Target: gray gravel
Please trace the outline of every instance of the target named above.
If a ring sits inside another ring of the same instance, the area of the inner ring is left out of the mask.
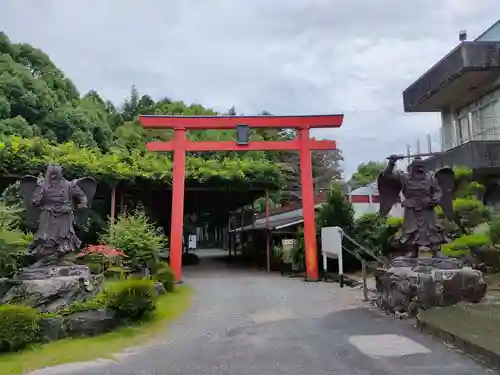
[[[440,375],[493,374],[468,358],[419,333],[407,322],[395,321],[377,312],[362,307],[359,290],[341,289],[334,283],[305,283],[299,279],[284,278],[279,276],[213,266],[205,260],[206,265],[185,271],[185,281],[197,289],[191,310],[165,333],[164,340],[139,348],[132,349],[117,356],[116,361],[105,360],[88,363],[74,364],[32,372],[31,375],[104,375],[160,375],[169,374],[196,375],[200,374],[241,375],[305,374],[310,375],[328,374],[347,375]]]

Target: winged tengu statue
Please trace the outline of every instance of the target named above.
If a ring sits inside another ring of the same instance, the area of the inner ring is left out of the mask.
[[[452,169],[447,167],[442,168],[432,173],[426,173],[422,158],[416,157],[409,166],[407,173],[394,170],[395,164],[402,157],[395,155],[391,155],[386,169],[378,176],[378,187],[380,199],[380,216],[385,217],[399,199],[401,192],[404,197],[402,204],[404,211],[404,219],[400,234],[397,239],[400,244],[411,250],[410,256],[417,258],[421,250],[430,250],[433,257],[437,257],[441,245],[447,242],[442,228],[438,222],[434,208],[439,205],[448,219],[454,221],[453,204],[455,185],[455,176]]]
[[[28,221],[37,223],[37,230],[34,240],[29,246],[29,253],[36,258],[36,263],[30,267],[34,268],[45,265],[55,260],[59,266],[64,256],[78,249],[81,243],[74,230],[74,222],[75,214],[78,210],[87,208],[88,203],[92,201],[96,190],[96,181],[91,178],[82,178],[70,181],[66,180],[63,176],[61,165],[51,164],[47,167],[45,178],[39,179],[33,176],[26,176],[21,179],[20,186],[20,192],[27,208],[27,217]]]

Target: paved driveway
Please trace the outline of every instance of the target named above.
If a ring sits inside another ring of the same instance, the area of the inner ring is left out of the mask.
[[[201,374],[236,375],[271,375],[276,374],[303,375],[335,374],[340,375],[475,375],[492,374],[469,359],[424,336],[411,327],[409,322],[395,322],[379,313],[359,307],[359,290],[340,289],[337,284],[305,283],[298,279],[289,279],[274,275],[216,267],[208,265],[187,270],[185,280],[197,289],[192,309],[180,320],[171,327],[164,340],[147,347],[131,350],[119,356],[117,360],[68,365],[36,372],[31,374],[124,375],[196,375]]]

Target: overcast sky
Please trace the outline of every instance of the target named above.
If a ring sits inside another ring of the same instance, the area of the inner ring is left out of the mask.
[[[426,133],[432,133],[434,148],[439,146],[439,116],[434,114],[404,114],[401,92],[457,44],[459,30],[466,28],[470,38],[477,36],[500,17],[500,0],[225,0],[1,0],[0,27],[15,42],[28,42],[48,53],[54,62],[71,77],[82,93],[94,88],[104,97],[120,104],[134,83],[141,92],[160,98],[165,96],[190,103],[194,102],[223,111],[234,105],[239,113],[251,115],[266,109],[274,114],[310,114],[345,113],[344,128],[316,133],[321,137],[336,139],[344,154],[346,174],[352,173],[360,162],[381,159],[391,153],[405,152],[407,142],[414,145],[419,137],[424,148]]]

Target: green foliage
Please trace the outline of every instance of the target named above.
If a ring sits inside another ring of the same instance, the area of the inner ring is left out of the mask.
[[[436,207],[436,211],[448,236],[453,237],[472,233],[478,225],[485,223],[492,219],[492,214],[489,208],[485,206],[480,199],[484,192],[484,186],[478,182],[473,180],[473,172],[470,168],[458,166],[454,168],[456,189],[455,194],[455,198],[453,204],[455,218],[454,222],[450,222],[444,218],[444,215],[440,206]]]
[[[22,305],[15,305],[7,304],[5,305],[0,305],[0,351],[15,351],[23,348],[28,344],[36,341],[38,335],[39,327],[38,323],[39,317],[36,310],[30,307]]]
[[[388,255],[391,250],[390,243],[391,238],[399,231],[403,222],[403,218],[398,218],[390,217],[386,219],[380,217],[379,213],[367,213],[356,220],[355,225],[355,232],[356,240],[363,246],[375,252],[376,254],[385,256]]]
[[[144,279],[142,280],[131,279],[117,282],[110,285],[105,289],[104,294],[105,303],[110,310],[115,312],[117,317],[129,321],[134,321],[142,318],[155,310],[157,295],[153,281]]]
[[[358,218],[355,222],[355,227],[356,239],[360,244],[369,249],[377,253],[381,254],[383,245],[381,242],[382,233],[386,230],[387,225],[385,220],[376,213],[367,213]]]
[[[472,234],[470,235],[463,235],[457,238],[451,242],[442,246],[442,250],[445,255],[451,257],[457,258],[461,258],[466,256],[471,255],[471,252],[475,252],[482,247],[491,245],[491,241],[488,235],[482,234]]]
[[[483,185],[478,182],[473,180],[473,172],[470,168],[462,166],[457,166],[453,168],[455,175],[455,179],[456,187],[455,196],[458,198],[463,198],[476,199],[483,194],[485,189]]]
[[[471,198],[456,198],[453,203],[453,207],[455,214],[459,219],[461,224],[466,230],[470,231],[474,228],[480,224],[488,221],[491,217],[491,213],[489,209],[480,200]]]
[[[346,195],[342,190],[340,185],[337,183],[333,183],[331,188],[327,193],[325,201],[322,206],[321,206],[317,215],[317,222],[319,227],[337,226],[343,229],[345,233],[350,234],[353,232],[354,226],[354,210]]]
[[[172,160],[167,157],[153,153],[148,153],[141,149],[128,150],[115,148],[107,153],[91,148],[79,148],[73,142],[55,145],[46,140],[38,138],[28,139],[13,136],[5,138],[0,144],[0,158],[1,172],[8,174],[22,175],[27,174],[38,175],[43,173],[48,162],[56,162],[63,166],[67,177],[72,178],[84,176],[91,176],[110,182],[124,180],[129,180],[133,181],[139,179],[156,181],[163,184],[172,182]],[[192,157],[187,159],[186,179],[200,183],[226,184],[235,183],[245,184],[250,182],[267,184],[271,186],[276,186],[280,184],[281,175],[276,166],[266,160],[228,158],[208,160],[200,158]]]
[[[162,229],[157,227],[151,222],[143,211],[137,210],[133,213],[119,215],[116,220],[100,237],[100,242],[111,246],[124,252],[126,256],[123,260],[123,264],[133,271],[141,270],[145,268],[154,268],[159,260],[159,254],[162,249],[167,246],[167,238],[163,233]]]
[[[145,152],[145,142],[155,139],[166,140],[171,139],[171,132],[162,130],[144,130],[138,124],[137,115],[144,114],[213,115],[217,113],[198,104],[188,105],[165,98],[156,102],[148,95],[140,95],[134,86],[120,111],[111,102],[103,100],[94,89],[81,98],[74,85],[44,52],[29,45],[11,43],[7,36],[0,32],[1,47],[0,54],[0,161],[2,174],[39,174],[49,161],[60,162],[70,177],[89,175],[109,181],[144,179],[161,183],[171,183],[172,162],[170,157]],[[279,166],[269,161],[265,153],[219,153],[215,156],[206,154],[198,154],[188,157],[186,179],[201,183],[236,184],[258,183],[274,187],[279,186],[281,175]],[[191,139],[234,139],[234,131],[208,131],[189,134]]]
[[[174,280],[175,279],[174,274],[171,269],[167,262],[161,262],[157,270],[153,276],[154,280],[162,283],[168,293],[174,291],[175,287]]]
[[[19,229],[20,217],[20,209],[16,206],[8,206],[4,201],[0,199],[0,277],[11,277],[15,272],[19,266],[23,258],[26,254],[26,250],[33,237],[32,234],[27,234]]]
[[[75,313],[82,312],[93,311],[103,309],[106,307],[106,302],[103,296],[99,296],[91,300],[85,301],[78,301],[73,303],[58,311],[57,314],[61,316],[68,316]]]
[[[370,161],[366,163],[361,163],[358,167],[356,172],[352,176],[350,182],[351,187],[355,188],[367,185],[376,181],[378,175],[385,167],[387,163],[381,162]]]
[[[293,264],[299,266],[299,270],[301,271],[305,265],[305,248],[304,231],[303,227],[300,227],[296,235],[296,243],[293,248],[291,254],[291,259]]]

